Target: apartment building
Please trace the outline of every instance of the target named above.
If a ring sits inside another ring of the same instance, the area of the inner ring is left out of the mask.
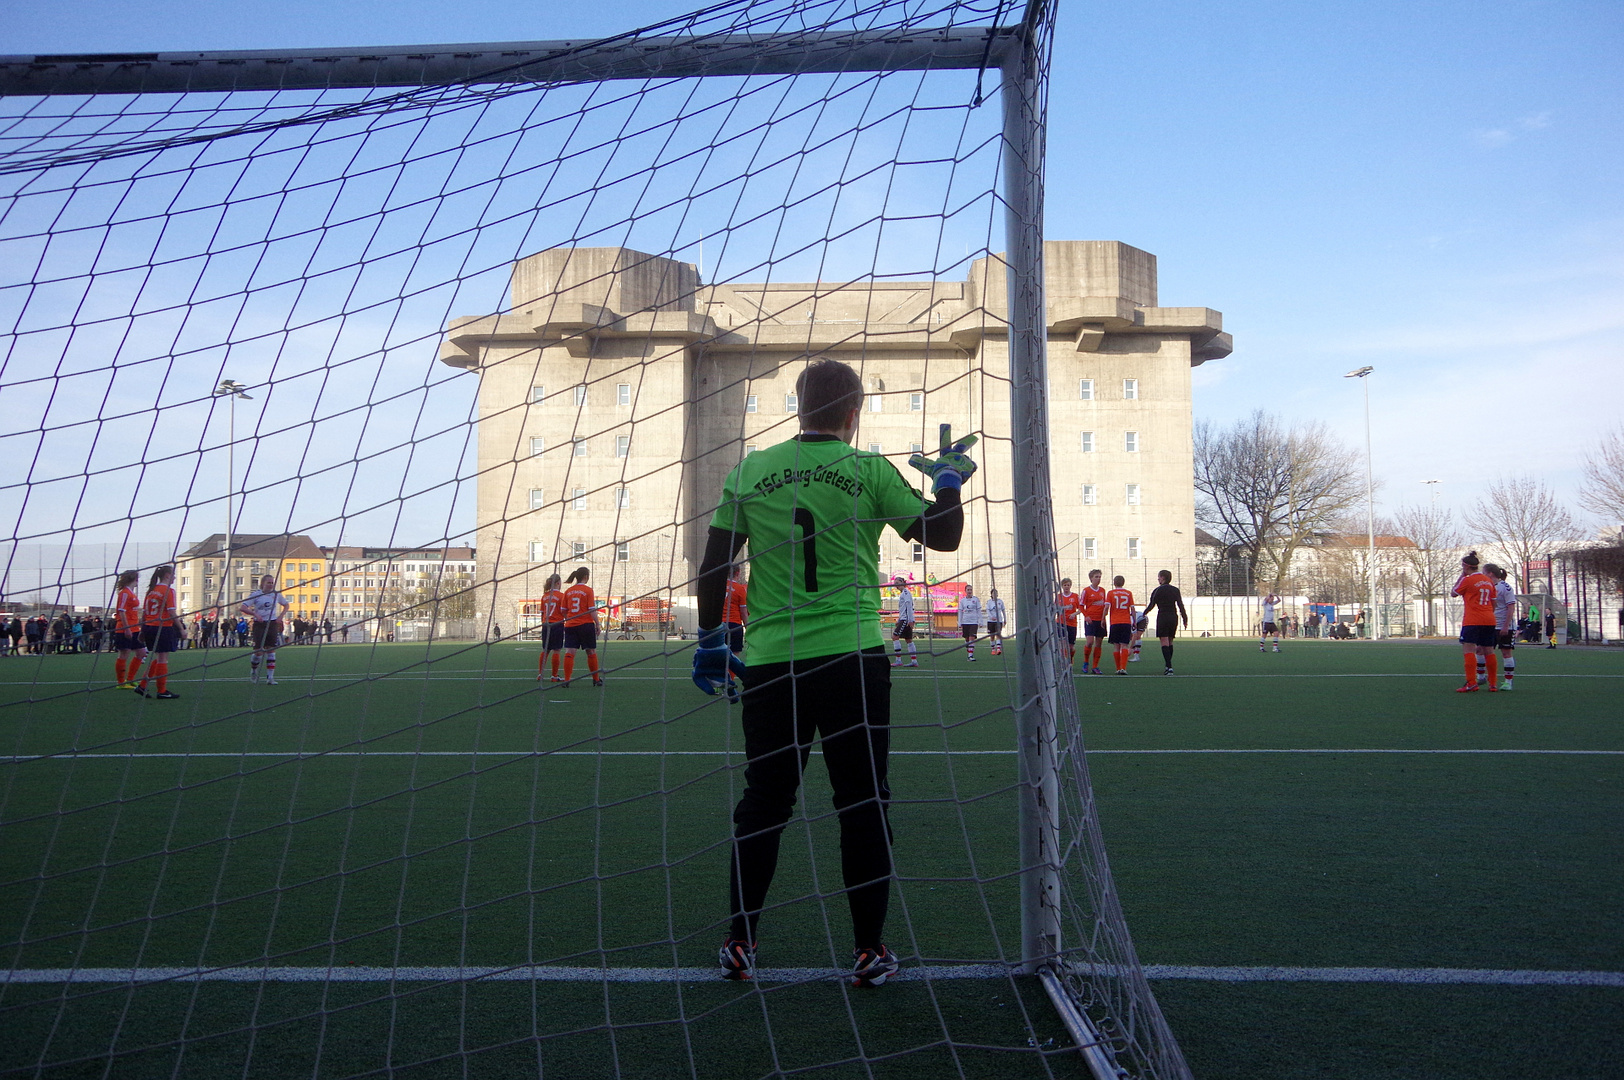
[[[330,602],[327,618],[337,623],[366,624],[373,632],[388,637],[397,622],[472,617],[470,593],[476,569],[476,551],[470,547],[399,548],[391,547],[342,546],[324,549],[330,565]]]
[[[257,588],[261,575],[273,574],[290,602],[292,617],[317,618],[325,608],[327,553],[308,536],[293,534],[234,534],[231,539],[230,582],[227,578],[226,535],[218,532],[186,549],[176,560],[178,602],[183,611],[190,612],[217,606],[231,610]]]

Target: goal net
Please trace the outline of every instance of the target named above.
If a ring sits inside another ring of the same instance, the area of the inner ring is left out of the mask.
[[[1053,620],[1056,546],[1048,506],[1042,211],[1043,126],[1053,5],[966,0],[733,0],[608,40],[297,52],[0,58],[0,501],[7,661],[0,672],[0,935],[9,961],[0,988],[3,1075],[1186,1076],[1187,1070],[1141,971],[1112,882],[1086,768],[1079,712]],[[883,988],[855,987],[840,818],[814,746],[765,906],[753,980],[724,981],[715,956],[731,918],[727,876],[747,760],[738,702],[700,695],[690,679],[700,565],[725,479],[743,460],[797,434],[799,373],[824,357],[853,367],[864,390],[855,448],[899,465],[937,448],[940,427],[978,436],[956,552],[885,530],[876,552],[882,626],[913,601],[914,640],[891,639],[889,945],[903,967]],[[138,596],[170,565],[180,639],[161,675],[120,633],[115,576],[134,570]],[[555,575],[588,584],[597,640],[553,641]],[[269,590],[282,636],[263,637],[241,605]],[[979,600],[982,632],[968,644],[960,628]]]

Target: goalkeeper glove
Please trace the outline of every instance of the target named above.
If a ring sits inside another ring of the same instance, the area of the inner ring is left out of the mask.
[[[738,694],[733,677],[743,678],[745,663],[728,648],[726,627],[718,627],[710,630],[701,630],[693,659],[692,680],[700,690],[712,696],[723,690],[730,701],[738,701]]]
[[[932,493],[948,488],[956,490],[977,470],[977,465],[965,452],[978,441],[976,435],[969,435],[956,442],[951,438],[951,424],[940,424],[939,429],[940,446],[938,455],[934,460],[916,452],[909,460],[908,464],[926,474],[933,481]]]

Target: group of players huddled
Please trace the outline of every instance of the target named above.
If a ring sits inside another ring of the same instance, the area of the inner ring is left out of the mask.
[[[188,636],[178,608],[174,586],[175,566],[166,563],[153,571],[144,597],[137,595],[138,571],[124,571],[116,578],[114,604],[115,686],[120,689],[129,689],[141,696],[169,700],[180,698],[168,688],[169,657]],[[259,682],[262,666],[267,684],[275,684],[276,650],[282,639],[283,619],[290,607],[286,597],[276,589],[276,577],[268,574],[261,576],[258,587],[240,606],[240,612],[250,619],[251,662],[250,681]]]
[[[539,657],[537,682],[547,680],[550,660],[551,673],[550,682],[564,688],[570,687],[573,676],[576,651],[584,649],[594,688],[604,686],[597,653],[597,617],[595,593],[587,583],[590,577],[590,568],[581,565],[563,579],[557,574],[550,575],[544,583],[543,612],[543,647]]]
[[[1461,693],[1476,692],[1482,682],[1490,692],[1514,690],[1516,605],[1515,591],[1507,581],[1507,572],[1495,564],[1481,564],[1475,549],[1461,559],[1462,572],[1451,592],[1463,600],[1463,615],[1459,639],[1463,647],[1464,684],[1456,690]],[[1497,669],[1503,666],[1504,678],[1497,681]]]
[[[1174,640],[1180,625],[1188,629],[1188,617],[1179,588],[1171,583],[1173,574],[1165,570],[1158,572],[1158,586],[1153,590],[1143,610],[1137,610],[1132,592],[1125,587],[1125,577],[1116,575],[1109,590],[1102,587],[1102,571],[1095,569],[1088,574],[1090,584],[1079,593],[1072,591],[1072,578],[1063,578],[1055,602],[1055,612],[1068,663],[1075,663],[1079,615],[1082,619],[1084,640],[1082,674],[1102,675],[1101,661],[1105,644],[1112,644],[1115,674],[1127,675],[1127,664],[1139,660],[1142,636],[1150,627],[1151,613],[1156,612],[1154,634],[1159,640],[1164,661],[1164,675],[1173,675]]]

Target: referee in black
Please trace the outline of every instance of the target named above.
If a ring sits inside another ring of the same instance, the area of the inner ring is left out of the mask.
[[[1173,641],[1180,623],[1188,630],[1188,618],[1180,590],[1171,584],[1172,576],[1171,571],[1163,570],[1158,573],[1158,585],[1151,593],[1142,615],[1148,619],[1153,611],[1157,613],[1155,619],[1155,633],[1160,642],[1165,667],[1163,675],[1172,675]]]

